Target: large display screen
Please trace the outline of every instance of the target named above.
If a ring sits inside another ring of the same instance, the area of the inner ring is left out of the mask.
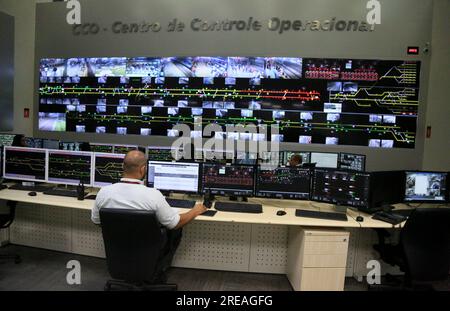
[[[179,131],[172,128],[178,124],[188,124],[192,130],[195,119],[201,116],[203,125],[214,123],[220,125],[224,130],[212,133],[210,137],[243,140],[263,140],[309,144],[356,145],[380,148],[415,148],[418,107],[420,67],[419,61],[296,58],[274,57],[177,57],[157,58],[139,57],[135,58],[91,58],[45,59],[40,60],[39,115],[39,130],[124,135],[152,135],[178,137]],[[262,126],[279,125],[279,133],[238,134],[225,132],[225,126],[238,124]],[[196,131],[192,131],[192,137],[202,136]]]

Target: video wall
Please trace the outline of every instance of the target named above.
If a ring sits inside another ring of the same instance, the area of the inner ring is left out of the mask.
[[[380,148],[414,148],[416,136],[419,92],[420,61],[262,57],[177,57],[157,58],[139,57],[135,58],[92,58],[42,59],[40,63],[39,112],[39,131],[46,131],[128,135],[153,135],[177,137],[181,134],[172,127],[178,124],[186,124],[192,128],[191,137],[244,140],[291,142],[303,144],[356,145]],[[270,129],[267,133],[226,132],[226,125],[253,125]],[[199,131],[194,131],[194,122],[202,116],[203,127],[213,122],[223,128],[208,137]],[[279,133],[271,133],[270,125],[279,125]]]

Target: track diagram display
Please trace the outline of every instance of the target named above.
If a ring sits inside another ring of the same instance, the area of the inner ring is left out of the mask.
[[[261,140],[310,144],[356,145],[380,148],[414,148],[418,115],[420,61],[337,59],[267,57],[177,57],[155,58],[139,57],[135,58],[92,58],[42,59],[40,63],[39,112],[39,130],[122,135],[151,135],[177,137],[180,133],[172,127],[178,124],[187,124],[193,129],[196,118],[202,117],[203,126],[214,123],[222,127],[223,132],[215,132],[209,137],[245,140]],[[225,126],[238,124],[262,126],[279,125],[280,133],[241,135],[226,133]],[[203,135],[192,130],[192,137]]]

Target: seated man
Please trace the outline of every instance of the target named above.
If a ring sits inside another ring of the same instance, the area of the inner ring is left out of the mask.
[[[123,168],[123,177],[119,183],[104,187],[98,193],[91,217],[92,221],[96,224],[100,224],[99,210],[102,208],[109,208],[132,209],[154,211],[158,220],[167,230],[168,239],[163,251],[163,255],[160,259],[157,266],[157,275],[158,281],[164,281],[164,276],[165,272],[170,266],[177,247],[181,240],[181,228],[206,211],[206,209],[202,204],[198,204],[187,213],[181,214],[167,203],[161,192],[155,189],[146,187],[143,182],[146,175],[147,167],[147,161],[145,155],[141,151],[135,150],[129,152],[124,159]]]
[[[302,164],[302,158],[299,154],[295,154],[293,155],[292,155],[288,163],[288,166],[295,167],[301,166]]]

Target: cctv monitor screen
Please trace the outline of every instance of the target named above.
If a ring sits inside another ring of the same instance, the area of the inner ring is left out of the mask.
[[[49,149],[58,150],[59,148],[59,141],[55,140],[51,140],[45,139],[43,141],[43,148],[45,149]]]
[[[58,151],[48,150],[48,182],[53,183],[72,185],[77,185],[82,183],[86,186],[91,186],[92,166],[92,153],[88,152],[62,151]]]
[[[15,135],[9,134],[0,134],[0,146],[11,146],[13,142]]]
[[[170,162],[149,161],[148,170],[148,186],[160,190],[165,191],[182,192],[195,193],[199,192],[199,163]]]
[[[125,155],[121,154],[99,153],[94,153],[94,165],[95,169],[94,176],[94,187],[101,187],[113,184],[119,182],[121,178],[123,171],[123,162]]]
[[[312,152],[311,155],[311,163],[316,163],[316,167],[321,168],[334,168],[334,169],[338,168],[338,158],[339,154],[337,153],[328,153],[316,152]]]
[[[405,202],[426,202],[430,203],[435,202],[445,202],[447,198],[446,199],[447,185],[447,173],[433,172],[406,172],[405,197]]]
[[[5,179],[10,179],[26,181],[46,182],[46,150],[44,149],[27,148],[17,147],[4,147],[4,155],[3,170]]]
[[[202,180],[203,193],[209,192],[214,195],[252,196],[254,191],[255,166],[237,165],[226,165],[218,163],[203,163]]]
[[[356,207],[364,207],[368,206],[370,185],[370,174],[348,171],[343,171],[331,169],[315,169],[314,171],[313,186],[311,199],[315,201],[325,202],[342,205],[346,205]]]
[[[339,168],[342,169],[358,171],[363,172],[365,171],[366,161],[366,156],[364,155],[356,154],[344,153],[340,153],[339,158]]]
[[[258,167],[257,171],[256,188],[256,196],[269,198],[292,199],[307,200],[310,196],[311,174],[310,170],[297,167],[281,167],[274,169],[268,169],[266,170],[262,167]]]
[[[300,164],[306,163],[310,163],[311,156],[311,152],[307,152],[289,151],[283,151],[282,154],[282,158],[281,156],[282,162],[279,164],[288,166],[290,161],[294,155],[298,155],[301,157],[302,163]]]
[[[129,151],[138,150],[138,146],[134,145],[115,145],[114,148],[114,153],[119,154],[127,154]]]

